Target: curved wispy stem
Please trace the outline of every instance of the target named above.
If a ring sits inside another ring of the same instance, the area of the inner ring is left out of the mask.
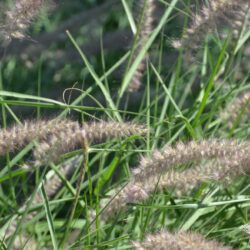
[[[225,121],[228,127],[232,128],[236,122],[240,122],[242,119],[243,118],[248,118],[250,114],[250,110],[249,106],[250,102],[250,91],[246,91],[246,92],[242,94],[237,97],[222,111],[220,115],[223,121],[224,120]],[[239,119],[239,121],[236,120]]]

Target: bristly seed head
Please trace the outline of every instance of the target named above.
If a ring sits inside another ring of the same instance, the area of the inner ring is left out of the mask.
[[[65,129],[58,134],[52,135],[48,139],[41,142],[34,152],[35,165],[39,166],[45,164],[46,164],[50,161],[56,162],[60,157],[64,153],[70,151],[74,149],[78,146],[85,140],[89,143],[95,143],[104,142],[111,139],[116,138],[127,137],[133,135],[145,135],[148,130],[143,126],[138,124],[132,123],[126,122],[128,123],[113,122],[109,121],[109,122],[102,121],[100,122],[84,123],[82,127],[80,126],[72,130],[72,128]]]
[[[250,9],[250,0],[218,0],[216,1],[210,0],[208,6],[203,7],[199,14],[193,15],[192,22],[189,28],[185,30],[183,36],[180,40],[176,40],[172,42],[172,46],[177,49],[182,48],[187,50],[190,54],[199,47],[201,46],[201,42],[203,41],[206,34],[214,32],[222,27],[229,26],[231,29],[233,34],[238,37],[248,12]],[[219,31],[218,34],[222,34]]]
[[[6,46],[10,43],[12,39],[17,39],[21,40],[27,37],[26,31],[31,24],[34,19],[38,16],[42,9],[46,8],[51,10],[53,3],[52,5],[52,0],[15,0],[15,2],[12,7],[12,8],[5,12],[6,17],[4,23],[0,28],[0,33],[2,41],[2,46]]]
[[[148,234],[143,242],[132,242],[133,249],[138,250],[149,250],[153,249],[168,250],[221,250],[231,250],[231,247],[227,247],[213,240],[209,240],[205,239],[205,237],[200,234],[192,232],[186,232],[182,231],[174,233],[171,233],[167,231],[163,231],[153,234]]]

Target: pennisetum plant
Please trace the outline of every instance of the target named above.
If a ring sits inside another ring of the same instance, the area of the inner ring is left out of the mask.
[[[147,199],[151,193],[158,189],[162,189],[171,187],[175,187],[180,194],[191,189],[200,183],[208,181],[219,181],[226,182],[238,176],[243,175],[249,170],[250,156],[249,158],[250,148],[250,141],[240,142],[233,140],[227,140],[209,139],[211,140],[193,141],[185,144],[181,142],[176,144],[176,146],[164,146],[162,151],[157,150],[153,152],[152,156],[147,158],[143,158],[137,168],[135,168],[129,182],[121,187],[116,189],[113,196],[108,200],[104,200],[101,205],[103,210],[101,214],[102,219],[106,221],[110,216],[124,208],[127,204],[132,203],[141,202]],[[192,167],[182,171],[177,170],[178,166],[190,163],[194,163],[197,167]]]
[[[141,158],[138,167],[134,169],[126,184],[115,189],[108,199],[101,200],[101,220],[107,221],[130,203],[142,202],[149,198],[152,193],[156,191],[174,187],[178,195],[190,190],[203,182],[216,181],[222,183],[227,183],[237,176],[243,175],[250,170],[250,141],[240,142],[236,140],[209,139],[209,140],[192,141],[185,143],[179,142],[174,145],[165,145],[162,149],[153,151],[151,156]],[[27,121],[22,125],[17,125],[0,131],[0,156],[20,150],[25,144],[34,143],[33,160],[27,167],[48,165],[52,162],[58,162],[62,154],[73,150],[78,147],[83,148],[84,162],[87,158],[88,145],[135,135],[145,136],[149,131],[142,125],[130,122],[103,121],[79,124],[80,123],[67,119],[54,119],[48,120]],[[220,0],[214,1],[210,0],[203,7],[199,14],[193,16],[192,22],[188,29],[184,31],[182,38],[173,42],[173,47],[185,49],[192,51],[198,48],[207,33],[212,33],[222,27],[229,26],[234,36],[239,37],[240,33],[250,9],[250,0]],[[157,249],[186,250],[190,249],[199,250],[227,250],[232,249],[214,241],[208,240],[203,236],[197,233],[180,231],[175,233],[171,233],[167,231],[163,231],[147,235],[143,241],[132,241],[131,246],[137,250]],[[12,39],[24,39],[28,37],[26,32],[32,22],[39,14],[42,8],[51,8],[52,1],[46,0],[16,0],[12,6],[5,12],[5,20],[0,28],[1,44],[6,47]],[[136,29],[129,67],[133,64],[149,38],[154,28],[156,0],[139,0],[134,2]],[[44,190],[49,200],[59,191],[63,183],[63,179],[68,177],[81,162],[82,157],[77,157],[70,161],[66,161],[60,165],[59,173],[44,181]],[[239,113],[249,114],[248,106],[250,98],[250,94],[246,91],[241,97],[236,99],[226,110],[227,115],[226,119],[231,127]],[[136,70],[129,85],[128,90],[132,92],[137,91],[141,85],[142,77],[146,69],[146,62],[147,58],[143,58]],[[19,221],[28,222],[38,215],[38,210],[29,212],[20,220],[22,216],[17,215],[17,219],[12,222],[1,237],[11,239],[11,235],[17,230]],[[75,201],[69,221],[72,221],[80,193],[80,185],[84,178],[84,163],[79,178]],[[20,241],[29,242],[29,236],[27,232],[21,233],[20,238],[16,238],[14,245],[17,250],[23,246]],[[32,197],[31,205],[42,202],[42,196],[36,192]],[[21,213],[30,207],[30,198],[20,208]],[[67,227],[64,239],[67,239],[69,227]],[[249,233],[249,224],[244,229]],[[33,246],[34,241],[30,241]]]
[[[37,140],[37,150],[34,154],[36,161],[39,166],[43,163],[58,159],[61,153],[70,150],[76,146],[82,144],[84,140],[88,143],[104,142],[111,139],[124,137],[134,135],[143,135],[147,133],[147,129],[141,125],[133,123],[123,123],[103,121],[99,122],[86,123],[82,126],[77,122],[66,119],[60,120],[59,118],[46,121],[33,121],[25,122],[24,125],[17,125],[9,129],[3,130],[0,133],[0,155],[2,155],[15,150],[34,140]],[[45,183],[45,192],[49,198],[53,197],[58,191],[62,184],[61,178],[55,175]],[[74,170],[77,164],[75,160],[71,162],[63,164],[60,169],[61,174],[66,177]],[[11,236],[16,229],[17,225],[17,221],[14,221],[5,233],[6,238],[7,237]],[[27,221],[32,219],[38,212],[32,212],[34,213],[29,213],[25,219]],[[40,203],[41,199],[40,195],[36,194],[33,201]],[[26,235],[23,235],[23,240],[25,240]],[[25,203],[22,207],[23,210],[26,205]],[[21,242],[16,242],[15,244],[19,244]],[[27,163],[25,167],[29,167]]]

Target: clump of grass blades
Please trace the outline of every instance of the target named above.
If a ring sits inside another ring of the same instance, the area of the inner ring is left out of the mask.
[[[46,194],[49,199],[53,198],[61,188],[63,183],[62,178],[55,174],[53,176],[45,180],[44,187]],[[35,240],[31,238],[27,233],[22,233],[14,240],[13,246],[15,249],[19,249],[23,246],[28,249],[37,249],[38,247]],[[80,158],[78,156],[72,160],[65,162],[60,165],[60,175],[67,179],[72,173],[75,168],[80,162]],[[14,234],[17,229],[18,223],[22,216],[18,216],[15,220],[10,222],[7,227],[4,233],[3,237],[6,239],[10,238]],[[34,211],[26,214],[23,220],[24,225],[27,222],[32,220],[39,212],[39,209]],[[32,199],[32,205],[42,204],[43,202],[42,198],[39,192],[37,192]],[[21,211],[26,211],[30,198],[18,209]]]

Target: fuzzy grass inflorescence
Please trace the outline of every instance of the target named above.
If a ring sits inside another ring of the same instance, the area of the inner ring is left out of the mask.
[[[155,18],[156,1],[154,0],[135,0],[134,3],[135,23],[136,21],[137,31],[134,39],[134,51],[132,51],[132,63],[135,61],[138,55],[145,44],[150,35],[154,28]],[[147,66],[146,58],[144,58],[140,63],[135,72],[128,87],[128,91],[133,92],[135,92],[139,90],[142,84],[142,78]]]
[[[142,158],[140,163],[138,167],[133,172],[133,177],[136,181],[140,181],[148,178],[153,175],[154,176],[158,176],[174,167],[175,168],[180,165],[189,163],[194,162],[198,163],[202,160],[207,160],[217,158],[224,159],[228,159],[234,155],[239,157],[239,159],[245,155],[245,150],[249,149],[250,143],[247,141],[241,143],[236,140],[229,140],[210,139],[206,140],[196,141],[191,141],[187,143],[179,142],[174,146],[168,145],[164,146],[162,150],[156,150],[153,152],[151,157],[146,158]]]
[[[50,160],[55,160],[59,157],[61,153],[74,149],[77,145],[81,144],[86,139],[89,143],[94,142],[102,142],[109,139],[115,138],[119,138],[134,135],[144,135],[147,133],[147,129],[143,125],[127,122],[128,123],[110,122],[104,122],[106,121],[87,123],[82,126],[77,122],[67,119],[54,119],[46,121],[30,121],[26,122],[22,125],[16,125],[11,128],[0,130],[0,155],[3,155],[7,153],[12,152],[35,140],[37,140],[38,145],[34,153],[35,160],[38,161],[46,162]]]
[[[34,152],[35,165],[40,165],[48,163],[50,161],[57,161],[62,154],[71,150],[72,150],[78,146],[85,140],[89,143],[93,143],[102,142],[115,138],[119,138],[126,137],[133,135],[144,135],[147,133],[147,129],[142,125],[137,124],[129,122],[125,123],[116,122],[108,121],[110,122],[101,121],[99,122],[84,123],[83,126],[76,127],[77,129],[69,127],[67,131],[66,129],[57,134],[51,135],[49,139],[41,143],[37,147]]]
[[[1,39],[3,40],[3,45],[8,45],[9,42],[13,39],[21,39],[21,40],[27,37],[26,32],[26,31],[29,27],[34,19],[38,16],[42,9],[52,7],[52,2],[48,0],[16,0],[11,8],[5,12],[6,18],[5,16],[5,21],[3,25],[1,25],[0,30]]]
[[[141,242],[132,242],[133,249],[138,250],[149,250],[153,249],[166,250],[219,250],[229,250],[233,248],[227,247],[213,240],[209,240],[205,239],[205,237],[200,234],[192,232],[181,232],[171,233],[167,231],[163,231],[153,234],[148,234],[145,239]]]
[[[35,140],[47,140],[51,135],[60,136],[58,135],[64,131],[68,131],[69,130],[74,131],[78,129],[79,125],[78,123],[70,120],[62,119],[54,119],[50,120],[25,121],[23,125],[15,125],[10,128],[0,130],[0,155],[4,155],[8,153],[12,152]]]
[[[172,45],[175,48],[183,48],[188,50],[193,51],[200,47],[205,35],[209,33],[215,32],[217,28],[229,26],[235,35],[239,35],[241,29],[244,23],[245,18],[250,6],[250,1],[246,0],[222,0],[214,1],[209,1],[209,6],[204,6],[199,14],[193,16],[192,23],[189,28],[184,31],[183,37],[179,40],[173,41]]]
[[[232,128],[236,122],[240,123],[242,120],[246,120],[249,116],[250,114],[250,110],[249,106],[250,102],[250,91],[247,91],[238,96],[222,111],[220,115],[222,119],[222,120],[226,122],[229,128]]]

